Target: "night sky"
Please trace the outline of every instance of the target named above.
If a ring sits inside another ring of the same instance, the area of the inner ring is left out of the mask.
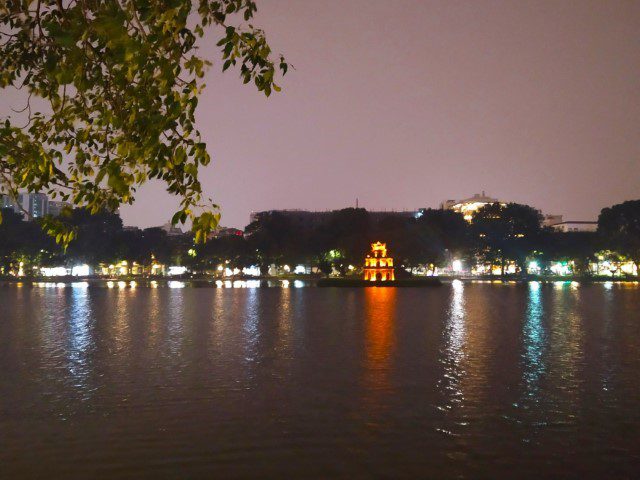
[[[566,220],[595,220],[602,207],[640,196],[640,1],[486,1],[258,0],[258,13],[254,23],[264,28],[275,52],[282,52],[295,68],[280,83],[284,90],[268,99],[249,86],[243,86],[234,70],[221,75],[219,62],[207,73],[207,89],[199,104],[199,125],[214,160],[200,175],[207,193],[222,206],[224,226],[244,227],[252,210],[295,208],[324,210],[354,206],[356,197],[368,209],[411,209],[437,206],[442,200],[464,198],[483,191],[502,200],[527,203],[547,213],[563,214]],[[157,184],[140,189],[137,205],[121,209],[126,224],[148,226],[166,223],[177,203]],[[211,59],[217,56],[214,36],[202,52]],[[0,102],[0,114],[6,114],[9,97]]]

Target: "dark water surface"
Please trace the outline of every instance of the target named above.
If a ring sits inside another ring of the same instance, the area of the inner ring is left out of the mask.
[[[369,289],[267,288],[103,288],[85,285],[0,287],[0,478],[407,478],[639,478],[640,458],[640,286],[633,284],[490,284],[457,282],[439,288]]]

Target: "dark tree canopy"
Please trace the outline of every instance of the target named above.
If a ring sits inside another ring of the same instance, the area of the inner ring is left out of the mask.
[[[40,225],[35,222],[25,222],[20,214],[15,213],[12,209],[0,209],[0,213],[3,215],[4,221],[0,226],[0,269],[10,270],[12,265],[22,262],[26,264],[47,262],[48,260],[56,258],[61,253],[56,246],[52,238],[44,234]]]
[[[370,248],[370,244],[374,235],[372,228],[372,222],[369,214],[364,208],[348,208],[332,212],[324,228],[319,229],[319,235],[321,239],[322,250],[327,251],[336,250],[340,252],[340,257],[335,266],[344,271],[348,264],[360,264]]]
[[[497,262],[501,264],[504,272],[504,266],[507,261],[514,261],[520,266],[521,270],[525,270],[527,257],[537,242],[541,231],[541,224],[542,216],[539,211],[529,206],[513,203],[506,204],[494,203],[481,207],[472,219],[472,228],[478,240],[478,255],[485,258],[489,262]]]
[[[207,28],[217,31],[223,70],[238,65],[243,83],[251,82],[267,96],[280,87],[274,82],[277,70],[286,74],[287,66],[282,57],[274,59],[262,31],[247,23],[257,10],[254,0],[5,0],[0,3],[0,88],[14,87],[25,92],[27,122],[6,118],[0,125],[0,191],[15,196],[19,190],[47,193],[87,208],[93,213],[103,210],[115,211],[120,205],[133,203],[138,187],[153,178],[164,182],[168,192],[179,197],[181,206],[172,219],[173,223],[191,221],[198,242],[219,223],[217,207],[205,197],[198,177],[199,167],[209,165],[210,156],[194,123],[199,94],[205,86],[202,79],[209,61],[198,55],[198,47]],[[75,234],[59,222],[49,221],[47,229],[66,245]],[[43,108],[36,109],[31,99],[38,97]]]
[[[640,265],[640,200],[628,201],[603,209],[598,219],[598,233],[604,243],[610,245],[611,249],[630,258],[636,265]]]
[[[587,274],[589,262],[594,259],[594,255],[598,248],[597,240],[595,232],[557,232],[552,230],[550,231],[544,231],[541,236],[539,242],[535,245],[538,249],[536,259],[541,262],[543,267],[548,267],[551,261],[562,261],[566,262],[573,261],[576,273],[583,274]]]
[[[421,241],[421,247],[426,253],[430,263],[441,265],[446,259],[447,252],[452,255],[460,257],[464,256],[464,252],[470,248],[471,244],[471,235],[469,225],[461,213],[450,210],[436,209],[425,209],[417,222],[417,234]]]
[[[194,235],[170,235],[162,228],[137,229],[124,227],[118,215],[107,212],[92,214],[87,209],[74,209],[67,220],[81,234],[71,241],[66,252],[41,230],[39,221],[28,222],[11,209],[3,210],[5,221],[0,226],[0,273],[15,272],[18,264],[23,263],[25,274],[37,274],[39,267],[64,265],[68,267],[86,263],[96,267],[124,262],[152,268],[156,264],[188,266],[193,272],[219,272],[221,267],[236,269],[258,265],[265,275],[271,265],[292,267],[288,271],[301,264],[329,274],[335,272],[358,274],[373,241],[386,242],[400,274],[404,269],[433,271],[437,268],[453,268],[453,260],[462,260],[467,266],[480,265],[495,267],[517,264],[516,273],[527,274],[529,262],[535,262],[542,273],[550,273],[555,262],[570,263],[575,274],[586,275],[599,274],[599,262],[610,262],[604,269],[623,275],[622,265],[631,259],[638,238],[633,229],[633,209],[618,217],[618,206],[603,210],[600,232],[564,232],[540,227],[539,213],[529,206],[510,204],[482,208],[470,223],[459,213],[447,210],[421,210],[422,215],[417,218],[405,214],[373,215],[363,209],[351,208],[309,216],[304,213],[271,211],[260,213],[246,229],[244,236],[221,231],[206,244],[194,245]]]

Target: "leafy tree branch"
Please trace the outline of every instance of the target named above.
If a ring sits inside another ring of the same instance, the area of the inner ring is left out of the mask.
[[[251,82],[267,96],[281,88],[275,83],[276,73],[286,74],[288,66],[282,56],[274,58],[263,31],[248,23],[258,8],[253,0],[71,0],[42,0],[32,1],[0,0],[0,88],[27,89],[26,124],[20,125],[7,117],[0,125],[0,192],[12,193],[23,190],[44,192],[95,212],[116,210],[120,205],[133,203],[138,187],[151,179],[163,180],[168,192],[180,197],[180,206],[171,219],[174,223],[191,221],[197,241],[202,241],[217,224],[220,216],[216,205],[204,196],[198,176],[200,167],[209,165],[211,158],[194,121],[198,98],[204,87],[203,76],[210,62],[198,54],[199,41],[208,29],[219,31],[219,47],[224,70],[237,65],[243,83]],[[63,243],[68,241],[63,221],[47,228]],[[34,109],[30,97],[43,99],[47,108]]]

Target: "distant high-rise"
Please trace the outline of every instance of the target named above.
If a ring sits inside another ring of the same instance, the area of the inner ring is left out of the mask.
[[[19,194],[18,199],[25,211],[27,212],[29,220],[45,217],[48,213],[49,207],[49,200],[46,194],[40,193],[22,193],[24,194]]]
[[[49,200],[48,196],[43,193],[19,193],[15,200],[8,195],[4,195],[0,196],[0,208],[11,208],[17,213],[24,216],[28,220],[32,220],[49,215],[58,216],[64,207],[71,205],[66,202]]]
[[[25,215],[25,211],[22,203],[22,194],[18,194],[17,198],[13,198],[9,195],[2,195],[0,199],[0,208],[8,208],[13,210],[14,212],[23,216]]]
[[[12,199],[9,195],[1,195],[0,198],[0,208],[10,208],[14,210],[14,211],[18,208],[17,206],[17,202]]]

